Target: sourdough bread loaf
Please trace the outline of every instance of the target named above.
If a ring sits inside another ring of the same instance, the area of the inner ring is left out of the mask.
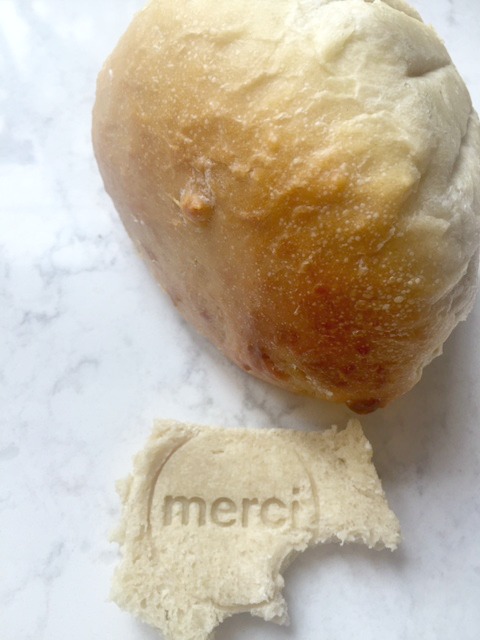
[[[476,286],[480,229],[480,127],[465,86],[440,39],[403,0],[175,0],[152,0],[136,17],[99,74],[92,138],[104,183],[138,249],[185,318],[245,371],[289,390],[349,404],[356,412],[369,412],[407,392],[419,380],[423,367],[440,353],[446,337],[471,308]]]

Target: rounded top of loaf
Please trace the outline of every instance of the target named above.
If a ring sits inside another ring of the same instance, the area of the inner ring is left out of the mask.
[[[411,388],[455,325],[471,306],[475,277],[474,258],[479,246],[480,164],[480,129],[466,88],[440,39],[403,0],[248,0],[238,3],[226,0],[152,1],[136,18],[100,74],[93,137],[104,180],[133,238],[154,263],[154,270],[187,318],[246,370],[288,388],[346,402],[361,411],[380,406]],[[188,259],[178,263],[179,246]],[[131,217],[146,223],[141,230]]]

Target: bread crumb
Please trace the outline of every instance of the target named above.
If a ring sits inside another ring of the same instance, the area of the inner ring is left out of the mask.
[[[135,458],[133,472],[118,488],[123,505],[122,519],[115,536],[124,558],[115,573],[111,597],[120,606],[163,632],[167,640],[208,640],[217,625],[234,613],[246,611],[277,623],[287,623],[287,608],[281,592],[284,582],[280,572],[295,554],[319,543],[334,541],[339,543],[360,542],[371,548],[396,548],[400,537],[398,520],[389,508],[378,477],[372,463],[372,450],[358,420],[350,420],[346,429],[339,431],[335,426],[323,433],[273,429],[265,430],[211,428],[159,420],[145,447]]]

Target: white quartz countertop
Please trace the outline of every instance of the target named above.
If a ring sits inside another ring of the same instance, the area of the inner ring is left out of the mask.
[[[107,538],[120,513],[113,483],[129,472],[132,455],[142,447],[156,417],[228,426],[313,428],[345,424],[351,413],[345,408],[287,394],[253,379],[234,367],[184,323],[139,260],[103,188],[90,147],[90,123],[97,71],[143,0],[0,0],[0,639],[9,640],[152,640],[157,634],[109,602],[109,584],[119,551]],[[301,555],[286,572],[286,593],[291,619],[290,628],[277,627],[245,614],[230,619],[217,631],[217,640],[439,640],[480,639],[480,298],[471,316],[447,342],[444,355],[428,367],[421,382],[406,397],[362,420],[375,452],[375,462],[391,505],[401,521],[404,540],[398,552],[375,552],[359,546],[326,545]],[[436,27],[469,86],[475,106],[480,110],[480,0],[413,0],[425,19]]]

